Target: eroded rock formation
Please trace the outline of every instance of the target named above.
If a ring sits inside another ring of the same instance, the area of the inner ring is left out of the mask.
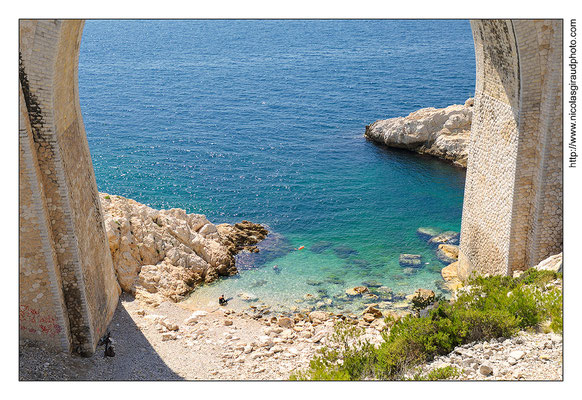
[[[175,302],[181,300],[199,284],[212,282],[220,276],[229,276],[237,273],[234,256],[238,252],[244,249],[249,250],[267,235],[268,231],[258,224],[254,224],[247,221],[233,225],[224,224],[217,226],[208,221],[204,215],[196,214],[188,214],[182,209],[156,210],[133,200],[119,196],[100,193],[100,197],[111,254],[119,283],[122,289],[154,305],[168,298]]]
[[[452,105],[443,109],[427,108],[421,109],[410,114],[406,117],[400,117],[377,121],[367,127],[364,136],[373,141],[384,144],[390,147],[402,148],[431,155],[451,161],[458,165],[467,167],[468,145],[471,127],[473,107],[473,99],[468,99],[464,105]]]

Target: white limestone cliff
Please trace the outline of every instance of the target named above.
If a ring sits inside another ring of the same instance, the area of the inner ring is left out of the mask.
[[[466,100],[465,105],[452,105],[443,109],[427,108],[421,109],[410,114],[406,117],[400,117],[377,121],[366,127],[365,137],[373,141],[392,147],[402,148],[431,155],[451,161],[458,165],[466,167],[473,108],[473,98]]]
[[[191,292],[197,285],[214,281],[220,276],[232,275],[236,273],[234,254],[242,249],[251,246],[264,238],[268,232],[259,225],[245,221],[241,224],[230,225],[226,224],[217,226],[208,221],[204,215],[196,214],[187,214],[183,209],[156,210],[133,200],[120,196],[100,193],[100,197],[111,254],[119,283],[122,289],[150,303],[155,304],[167,299],[178,301]]]

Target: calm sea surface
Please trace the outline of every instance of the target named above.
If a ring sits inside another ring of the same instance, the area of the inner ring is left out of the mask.
[[[374,280],[399,292],[409,293],[420,286],[436,290],[442,266],[433,252],[415,233],[419,226],[433,226],[445,230],[460,230],[465,171],[433,158],[380,147],[363,139],[364,127],[376,120],[405,115],[420,108],[461,104],[474,93],[475,60],[469,21],[419,20],[346,20],[332,21],[284,20],[250,21],[246,20],[124,21],[88,20],[85,25],[79,63],[80,100],[99,190],[132,198],[155,208],[183,208],[192,213],[203,213],[214,223],[248,220],[268,225],[275,234],[258,257],[241,256],[241,274],[201,288],[192,295],[192,302],[214,302],[220,293],[233,298],[233,306],[244,304],[236,295],[244,291],[283,311],[296,304],[308,293],[320,298],[331,310],[352,309],[358,306],[338,299],[346,288]],[[397,261],[401,253],[422,254],[424,267],[413,272],[402,268]]]

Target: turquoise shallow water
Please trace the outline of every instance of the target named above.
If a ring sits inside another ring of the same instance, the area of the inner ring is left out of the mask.
[[[378,119],[402,116],[423,107],[440,107],[463,102],[474,93],[475,63],[469,21],[420,20],[258,21],[239,20],[225,21],[109,21],[86,21],[79,63],[80,99],[99,190],[128,197],[157,208],[177,207],[205,215],[215,223],[249,220],[266,224],[277,234],[275,244],[257,258],[243,257],[240,262],[241,275],[196,290],[191,301],[214,302],[219,293],[235,298],[233,306],[245,304],[235,295],[244,291],[259,297],[260,301],[282,308],[306,303],[297,303],[307,292],[331,302],[330,309],[350,308],[353,304],[333,297],[348,288],[373,279],[397,292],[409,293],[420,286],[437,290],[442,265],[434,256],[434,251],[414,233],[419,226],[434,226],[444,230],[460,230],[465,170],[432,158],[378,146],[363,139],[364,126]],[[410,274],[397,263],[400,253],[423,254],[425,266]]]

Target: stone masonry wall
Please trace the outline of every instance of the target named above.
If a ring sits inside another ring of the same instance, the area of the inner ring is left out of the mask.
[[[28,154],[38,165],[39,174],[34,176],[34,184],[42,197],[46,218],[36,209],[36,229],[20,232],[22,243],[34,242],[35,230],[41,231],[43,218],[51,223],[47,228],[58,267],[53,267],[65,308],[62,312],[68,319],[68,337],[60,339],[62,343],[69,342],[69,349],[84,354],[91,354],[110,321],[116,306],[120,290],[115,275],[107,242],[94,174],[81,116],[77,90],[77,65],[83,22],[71,20],[20,21],[20,67],[21,97],[24,102],[20,120],[30,122],[31,141],[21,140],[21,173],[30,174],[29,164],[23,163],[22,158]],[[20,275],[22,288],[29,282],[22,279],[24,265],[35,263],[33,259],[24,257],[21,245]],[[20,297],[20,308],[31,307],[26,297]],[[24,217],[21,212],[20,219],[22,227]],[[51,341],[47,336],[40,340]],[[58,314],[56,307],[52,313]]]
[[[19,205],[20,227],[19,245],[20,255],[19,315],[20,335],[28,339],[42,340],[59,350],[68,350],[70,346],[70,337],[68,319],[61,288],[62,284],[48,217],[43,188],[39,180],[40,172],[36,156],[35,146],[32,139],[32,133],[23,96],[21,92],[20,101],[21,117],[19,131]]]
[[[562,22],[558,20],[479,20],[471,22],[475,44],[477,75],[474,116],[471,135],[463,211],[458,273],[465,280],[472,272],[508,275],[514,271],[527,269],[562,249],[562,115],[561,102]]]

